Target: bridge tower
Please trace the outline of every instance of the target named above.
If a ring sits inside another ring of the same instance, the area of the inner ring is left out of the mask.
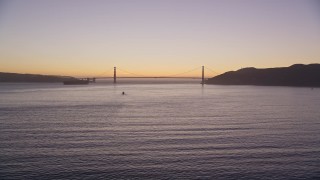
[[[202,86],[203,86],[205,82],[204,77],[204,66],[202,66],[202,83],[201,81]]]
[[[114,82],[112,83],[116,84],[116,67],[114,67],[114,75],[113,79],[114,77]]]

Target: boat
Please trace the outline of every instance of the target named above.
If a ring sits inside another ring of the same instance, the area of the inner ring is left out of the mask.
[[[89,84],[89,81],[87,80],[79,80],[81,79],[77,80],[63,81],[64,86],[65,85],[85,85]]]

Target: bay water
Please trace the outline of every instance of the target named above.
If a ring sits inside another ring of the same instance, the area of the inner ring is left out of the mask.
[[[158,83],[140,80],[127,80],[127,82],[114,85],[110,83],[98,83],[85,86],[65,86],[59,83],[0,83],[0,179],[316,179],[320,178],[320,88],[312,88],[249,86],[227,86],[209,85],[201,86],[198,81],[165,80]]]

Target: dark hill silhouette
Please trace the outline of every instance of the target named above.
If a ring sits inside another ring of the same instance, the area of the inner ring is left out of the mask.
[[[214,77],[207,80],[205,84],[230,85],[252,85],[275,86],[289,86],[312,87],[320,87],[320,64],[312,64],[306,65],[300,64],[296,64],[289,67],[272,68],[262,69],[257,69],[252,67],[248,68],[244,68],[236,71],[230,71],[220,75]]]
[[[9,73],[0,72],[0,82],[59,82],[76,80],[76,78],[65,76],[58,76],[46,75],[28,74]]]

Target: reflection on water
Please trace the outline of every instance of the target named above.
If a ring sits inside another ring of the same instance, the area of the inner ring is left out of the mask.
[[[64,86],[60,84],[1,84],[0,95],[0,179],[146,179],[313,179],[320,178],[320,89],[280,87],[234,86],[203,86],[192,80],[192,83],[169,84],[127,83],[115,85],[102,83],[86,86]],[[120,95],[124,91],[126,96]]]

